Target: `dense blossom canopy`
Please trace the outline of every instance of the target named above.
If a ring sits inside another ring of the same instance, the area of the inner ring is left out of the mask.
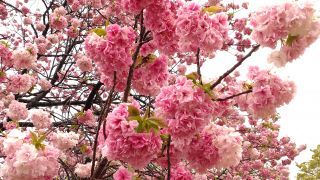
[[[305,149],[305,145],[298,146],[288,137],[281,137],[277,109],[291,102],[298,88],[293,82],[277,75],[275,68],[267,69],[251,66],[247,73],[237,71],[238,67],[262,47],[274,49],[268,57],[261,57],[255,61],[267,61],[279,68],[299,58],[320,35],[320,22],[313,4],[293,1],[267,6],[248,15],[250,4],[225,3],[219,0],[209,0],[202,3],[189,0],[44,0],[40,1],[18,0],[0,0],[0,147],[0,179],[12,180],[87,179],[110,179],[121,180],[144,179],[202,180],[209,179],[289,179],[289,166],[299,153]],[[207,61],[224,61],[217,58],[219,53],[232,54],[235,64],[218,77],[209,77],[210,81],[206,81],[201,72]]]

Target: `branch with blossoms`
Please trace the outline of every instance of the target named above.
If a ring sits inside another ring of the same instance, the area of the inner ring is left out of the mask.
[[[273,72],[251,65],[245,73],[238,68],[260,49],[267,47],[275,50],[266,59],[278,68],[296,60],[320,35],[319,21],[312,4],[293,2],[269,6],[249,14],[249,3],[237,4],[210,0],[201,4],[195,1],[183,2],[168,0],[88,0],[44,0],[37,2],[26,0],[13,2],[0,0],[0,26],[4,32],[0,36],[0,145],[1,168],[0,179],[200,179],[287,179],[289,175],[288,167],[305,147],[296,145],[290,138],[280,136],[278,108],[289,103],[294,97],[296,89],[294,82],[281,78]],[[212,61],[219,54],[231,54],[238,61],[219,77],[208,77],[216,81],[206,83],[203,70],[208,61]],[[195,72],[185,73],[195,67]]]

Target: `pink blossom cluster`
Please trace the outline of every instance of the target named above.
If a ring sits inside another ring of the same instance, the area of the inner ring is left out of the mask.
[[[82,178],[86,178],[90,177],[91,173],[91,168],[92,164],[91,162],[89,163],[83,164],[77,163],[75,167],[75,171],[74,171],[77,175],[78,177]]]
[[[51,134],[50,133],[49,140],[52,142],[53,146],[63,151],[65,151],[76,146],[77,145],[79,140],[80,134],[78,134],[72,131],[70,132],[63,132],[57,131],[59,132],[55,132]]]
[[[42,90],[46,91],[50,89],[52,87],[51,83],[47,80],[45,79],[42,79],[38,80],[38,83]]]
[[[8,108],[7,115],[7,116],[13,120],[22,120],[27,118],[28,116],[28,111],[26,107],[26,104],[18,102],[19,101],[13,100],[12,100]]]
[[[258,11],[251,15],[250,23],[253,27],[252,38],[257,42],[263,46],[269,47],[271,48],[275,48],[276,44],[279,39],[285,38],[288,34],[288,23],[287,21],[292,19],[286,17],[286,16],[292,14],[287,10],[289,9],[294,5],[290,3],[284,3],[286,4],[279,5],[275,5],[271,7],[267,7]]]
[[[48,40],[53,44],[55,44],[59,42],[59,38],[57,34],[49,34],[47,37]]]
[[[238,97],[237,100],[238,104],[241,109],[246,111],[252,114],[253,116],[258,117],[265,118],[273,116],[276,112],[276,109],[281,106],[290,102],[294,96],[296,88],[294,82],[286,80],[281,79],[267,70],[260,70],[257,66],[249,67],[248,77],[253,83],[252,93]]]
[[[233,128],[211,124],[209,124],[199,135],[194,137],[191,142],[186,154],[186,159],[190,162],[190,166],[195,169],[199,172],[204,172],[208,169],[213,168],[221,169],[219,168],[227,168],[232,167],[238,165],[242,157],[242,139],[240,134],[234,132]]]
[[[12,75],[8,77],[7,87],[7,91],[10,92],[17,94],[18,93],[25,93],[29,91],[32,87],[34,84],[34,78],[31,76],[27,74],[22,74],[24,75],[18,74],[16,75]]]
[[[30,69],[34,67],[37,59],[38,48],[37,47],[27,43],[26,48],[18,49],[14,51],[13,52],[13,58],[12,56],[13,62],[13,67],[17,69]]]
[[[218,4],[218,2],[219,4],[221,0],[208,0],[208,3],[207,1],[206,6],[214,6]]]
[[[52,14],[50,14],[50,26],[55,29],[60,30],[61,30],[67,27],[68,26],[68,22],[66,17],[65,17],[67,13],[67,12],[64,7],[60,6],[61,7],[56,8]]]
[[[83,112],[78,114],[77,119],[78,123],[81,124],[86,125],[92,127],[94,127],[96,124],[95,118],[93,114],[92,110],[89,109],[89,110]]]
[[[308,47],[317,40],[320,34],[320,22],[316,23],[318,24],[313,24],[313,26],[312,30],[308,34],[301,37],[299,37],[290,44],[292,45],[285,45],[281,47],[279,51],[275,51],[271,53],[268,59],[268,61],[272,63],[276,66],[278,67],[282,67],[286,65],[286,63],[291,62],[296,59],[300,57],[304,52],[307,47]]]
[[[192,81],[187,79],[186,77],[181,76],[176,79],[175,84],[163,87],[160,92],[156,98],[155,105],[155,109],[157,116],[163,117],[167,122],[168,127],[168,131],[172,136],[173,143],[183,145],[187,145],[191,138],[196,134],[201,132],[204,127],[208,124],[213,117],[213,103],[208,94],[207,94],[200,88],[194,85]]]
[[[122,165],[114,174],[113,176],[114,180],[132,180],[133,178],[133,174],[124,167]]]
[[[83,56],[81,56],[77,58],[76,63],[76,64],[81,71],[84,72],[91,72],[93,68],[91,59],[87,58],[89,57]]]
[[[160,92],[160,88],[167,84],[168,75],[169,75],[168,69],[168,65],[167,63],[168,59],[167,57],[162,55],[154,60],[154,62],[148,63],[145,65],[142,64],[142,67],[139,68],[134,71],[133,82],[133,88],[139,92],[140,94],[147,95],[155,96]]]
[[[152,53],[156,48],[162,53],[170,55],[174,54],[178,48],[178,37],[175,33],[176,26],[175,25],[176,15],[179,4],[171,1],[165,0],[161,0],[147,7],[144,14],[144,23],[146,28],[152,32],[152,41],[146,44],[142,47],[141,51],[150,51],[147,53]]]
[[[248,125],[243,125],[239,126],[238,132],[240,132],[244,140],[242,146],[243,152],[242,154],[243,158],[242,162],[233,168],[229,168],[228,173],[220,177],[226,179],[230,179],[236,178],[232,175],[236,172],[242,172],[241,176],[236,177],[242,179],[254,179],[258,176],[264,179],[288,179],[289,172],[288,165],[306,146],[297,146],[287,137],[279,137],[279,126],[276,122],[268,120],[262,119],[255,119],[250,117]],[[250,173],[251,169],[255,169],[255,174]],[[266,163],[272,166],[265,166]]]
[[[139,124],[137,120],[128,120],[129,114],[127,104],[121,104],[111,112],[106,119],[106,126],[101,130],[99,134],[100,138],[100,143],[102,155],[106,157],[111,160],[121,160],[128,163],[137,169],[145,167],[150,161],[156,158],[157,154],[160,150],[161,146],[161,140],[159,135],[152,131],[148,132],[143,132],[139,133],[134,129],[137,128]],[[106,134],[106,139],[103,138]]]
[[[77,18],[73,18],[69,21],[71,22],[71,26],[68,27],[67,32],[66,32],[68,36],[72,38],[76,38],[79,34],[79,29],[81,25],[81,23],[79,19]]]
[[[228,16],[224,13],[218,13],[212,16],[210,16],[202,11],[200,6],[195,3],[190,3],[183,7],[178,10],[176,24],[176,33],[179,38],[179,47],[182,52],[196,52],[199,47],[203,52],[208,54],[212,54],[216,51],[222,48],[225,40],[228,36]]]
[[[12,62],[12,53],[8,47],[7,46],[7,45],[0,42],[0,57],[1,59],[3,64],[7,66],[11,66],[13,65]]]
[[[31,22],[33,22],[31,18],[27,17],[26,16],[23,20],[23,22],[25,25],[29,25],[33,23]]]
[[[173,167],[178,167],[180,162],[183,160],[185,152],[184,151],[186,150],[179,147],[176,147],[174,143],[173,145],[171,142],[170,147],[169,153],[170,159],[170,163],[172,166]],[[163,155],[158,157],[155,162],[159,165],[164,168],[167,168],[168,162],[168,157],[167,153],[163,153]],[[161,131],[162,135],[168,135],[167,129],[164,129]]]
[[[8,14],[8,12],[6,8],[3,4],[0,4],[0,18],[1,20],[5,20],[7,18]]]
[[[97,8],[101,8],[106,4],[107,0],[91,0],[91,3],[92,7]]]
[[[52,179],[58,175],[59,166],[58,159],[60,152],[55,148],[50,145],[46,145],[44,149],[36,149],[34,145],[29,143],[27,140],[27,136],[18,130],[14,130],[10,131],[3,143],[4,153],[6,157],[3,165],[0,170],[0,177],[10,180],[25,179],[36,179],[34,180]]]
[[[45,54],[48,50],[49,49],[50,49],[52,44],[51,44],[50,40],[49,40],[46,38],[42,36],[37,38],[36,37],[35,42],[37,46],[37,48],[40,54]]]
[[[259,11],[251,15],[251,20],[250,22],[253,27],[252,38],[261,45],[266,47],[275,48],[279,40],[286,40],[286,43],[282,45],[280,51],[276,51],[270,56],[269,61],[274,63],[277,66],[284,66],[286,63],[298,58],[303,53],[305,49],[309,46],[319,37],[320,33],[319,26],[320,28],[320,22],[315,16],[315,10],[312,4],[308,3],[304,3],[303,5],[299,4],[296,2],[287,2],[282,4],[265,7]]]
[[[129,12],[135,14],[139,14],[141,11],[142,10],[150,5],[156,3],[154,2],[160,1],[158,0],[120,0],[121,6],[123,10],[124,11]],[[161,1],[163,0],[160,0]]]
[[[31,117],[31,121],[32,121],[34,126],[39,129],[48,128],[51,126],[52,121],[49,113],[43,110],[39,109],[33,111]]]
[[[114,75],[116,72],[116,81],[117,79],[116,89],[119,91],[123,91],[125,87],[129,69],[130,65],[133,63],[132,58],[132,53],[131,49],[133,45],[136,35],[132,28],[126,27],[121,27],[115,24],[113,24],[108,26],[106,30],[107,34],[106,37],[100,37],[93,33],[86,38],[85,43],[85,48],[88,56],[94,61],[98,68],[98,70],[101,74],[101,80],[108,88],[113,86]]]
[[[194,178],[194,177],[191,172],[187,169],[185,165],[179,165],[177,166],[172,168],[171,171],[171,179],[174,180],[193,180]]]
[[[15,100],[15,96],[11,93],[6,93],[8,94],[2,94],[1,99],[0,103],[1,102],[2,102],[4,107],[8,107],[13,100]]]

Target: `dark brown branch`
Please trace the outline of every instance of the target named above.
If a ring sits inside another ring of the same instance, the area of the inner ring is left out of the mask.
[[[64,121],[62,122],[53,122],[52,125],[54,127],[63,127],[69,125],[77,125],[76,123],[69,121]],[[34,127],[34,124],[31,122],[18,122],[18,126],[21,127]],[[1,130],[5,130],[4,123],[2,122],[0,122],[0,128]]]
[[[199,81],[201,85],[202,83],[201,68],[200,65],[200,48],[198,48],[197,51],[196,55],[197,65],[197,73],[199,77]]]
[[[259,45],[255,45],[257,46],[254,46],[250,52],[235,64],[232,68],[227,71],[222,75],[218,78],[218,80],[213,83],[210,88],[211,90],[215,88],[216,86],[220,84],[222,80],[230,74],[236,69],[249,57],[261,46]]]
[[[93,104],[94,98],[97,93],[102,85],[103,84],[99,81],[94,87],[90,93],[86,101],[84,108],[85,111],[91,108],[92,104]]]
[[[252,91],[252,89],[249,89],[249,90],[236,94],[223,98],[219,98],[214,100],[217,101],[225,101],[231,99],[235,97],[242,96],[240,95],[251,93]]]
[[[110,107],[112,102],[114,90],[116,85],[116,73],[114,72],[113,86],[110,91],[109,94],[108,98],[105,105],[103,107],[101,113],[101,115],[99,116],[97,129],[96,132],[94,144],[93,151],[92,163],[91,170],[91,177],[95,176],[94,175],[94,171],[96,158],[96,154],[98,142],[98,138],[100,129],[102,124],[106,117],[105,113],[109,112]]]
[[[140,14],[140,32],[139,43],[132,57],[133,61],[132,65],[130,67],[128,76],[126,86],[124,93],[123,100],[123,102],[127,102],[128,100],[129,93],[131,89],[131,83],[133,76],[134,69],[136,62],[137,59],[139,54],[140,49],[144,43],[144,39],[143,39],[145,32],[145,27],[143,25],[143,9]]]
[[[171,137],[169,134],[167,144],[167,167],[168,171],[167,176],[167,180],[170,180],[171,176],[171,169],[170,154],[170,147],[171,141]]]
[[[82,101],[78,100],[80,101],[58,101],[42,102],[37,102],[33,103],[33,105],[28,108],[39,107],[51,107],[56,106],[73,105],[84,105],[88,102],[86,101]],[[32,102],[31,100],[23,99],[18,99],[18,101],[24,103],[28,103]],[[94,101],[93,103],[99,103],[95,101]]]
[[[82,41],[73,41],[73,42],[69,48],[65,51],[66,56],[63,57],[56,69],[52,79],[50,83],[52,84],[50,85],[54,85],[54,84],[58,79],[58,74],[62,68],[66,61],[68,56],[67,55],[68,53],[69,55],[75,45],[82,43]],[[30,103],[27,104],[27,106],[28,108],[33,107],[35,103],[40,101],[43,98],[51,91],[49,90],[45,91],[44,91],[32,99]]]

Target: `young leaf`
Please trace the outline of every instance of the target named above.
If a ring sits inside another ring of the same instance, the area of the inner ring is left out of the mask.
[[[80,148],[80,152],[83,153],[87,152],[88,148],[86,145],[82,145]]]
[[[297,39],[298,39],[299,36],[293,36],[289,34],[286,41],[286,45],[291,46],[292,46],[292,43]]]
[[[36,143],[38,138],[36,134],[34,132],[30,131],[31,140],[32,144],[35,144]]]
[[[106,30],[103,28],[97,28],[90,30],[96,34],[101,37],[106,36]]]
[[[108,27],[110,25],[110,21],[108,20],[106,20],[105,25],[105,27]]]
[[[44,134],[40,136],[38,140],[38,142],[42,143],[45,139],[46,137],[46,135]]]
[[[209,6],[211,7],[207,7],[203,9],[203,13],[204,12],[212,13],[212,14],[222,10],[223,8],[220,6]]]
[[[212,99],[214,97],[214,93],[213,95],[211,88],[211,84],[209,83],[205,84],[204,85],[203,83],[202,88],[206,94],[207,93]]]
[[[135,107],[131,105],[128,105],[128,108],[129,116],[140,116],[140,112],[139,109],[138,109]]]
[[[135,128],[136,132],[140,133],[144,132],[145,128],[145,121],[141,121],[141,123],[140,121],[138,127]]]
[[[194,84],[195,82],[196,84],[196,80],[198,79],[198,74],[195,72],[193,72],[191,73],[187,75],[186,74],[186,78],[192,80]]]
[[[139,123],[142,119],[140,115],[138,116],[130,116],[126,119],[130,120],[128,121],[137,120]]]
[[[162,128],[167,127],[167,125],[163,119],[155,117],[151,117],[147,119],[147,121],[153,123],[151,124],[156,124],[157,126]]]

